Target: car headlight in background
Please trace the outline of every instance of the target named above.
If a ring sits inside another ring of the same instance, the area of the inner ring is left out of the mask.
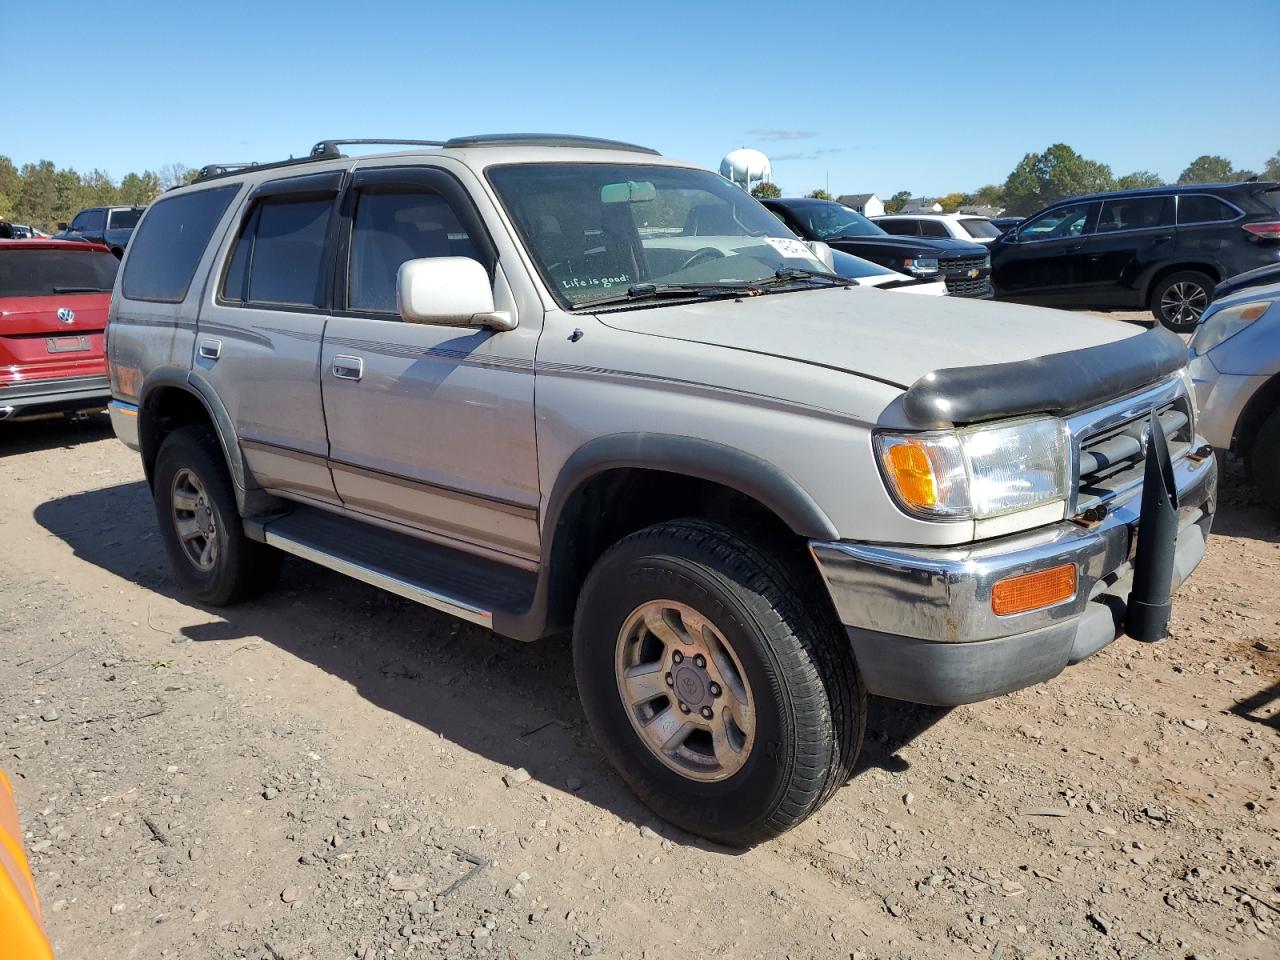
[[[881,432],[875,438],[878,457],[886,483],[900,505],[909,513],[927,519],[983,519],[1066,501],[1069,492],[1070,446],[1067,424],[1056,418],[1039,418],[1016,422],[946,431],[909,433]]]
[[[1190,344],[1190,351],[1196,355],[1204,355],[1242,330],[1250,324],[1264,315],[1275,301],[1254,301],[1224,308],[1210,313],[1203,318]]]
[[[919,277],[936,275],[939,271],[939,261],[937,257],[921,257],[917,258],[905,258],[903,262],[904,269],[913,275]]]

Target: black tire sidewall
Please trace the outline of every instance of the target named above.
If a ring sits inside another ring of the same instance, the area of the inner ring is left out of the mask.
[[[1273,511],[1280,513],[1280,410],[1275,410],[1266,417],[1250,444],[1246,458],[1246,469],[1254,487]]]
[[[658,554],[640,544],[626,544],[603,560],[588,582],[574,629],[575,670],[583,707],[603,750],[639,797],[665,819],[702,836],[730,839],[754,828],[769,817],[786,792],[791,775],[795,737],[789,707],[791,695],[764,628],[731,582],[718,576],[698,559],[684,555],[677,545]],[[637,607],[656,598],[685,603],[707,617],[732,645],[750,684],[757,719],[753,751],[742,768],[726,780],[706,782],[684,777],[662,764],[635,731],[618,691],[615,673],[616,641],[623,622]]]
[[[189,427],[174,431],[163,442],[157,459],[153,483],[154,499],[158,524],[174,575],[182,588],[203,602],[216,605],[226,603],[236,594],[237,572],[242,561],[244,535],[240,528],[240,517],[230,480],[215,436],[206,429]],[[172,508],[173,477],[184,468],[193,472],[202,481],[214,514],[218,541],[218,556],[212,569],[205,572],[194,565],[182,545],[174,523]]]
[[[1153,316],[1160,325],[1176,333],[1190,333],[1195,329],[1199,321],[1188,324],[1171,324],[1163,315],[1161,304],[1165,292],[1176,283],[1193,282],[1201,286],[1206,296],[1206,310],[1211,299],[1214,286],[1212,278],[1198,271],[1180,271],[1164,276],[1155,286],[1151,294],[1150,307]]]

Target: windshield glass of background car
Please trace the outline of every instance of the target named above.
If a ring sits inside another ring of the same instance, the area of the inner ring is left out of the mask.
[[[29,249],[0,251],[0,297],[50,296],[55,294],[55,288],[63,289],[72,288],[111,292],[119,262],[111,253],[94,250],[65,250]]]
[[[492,167],[487,174],[547,283],[559,301],[570,306],[624,292],[635,283],[688,284],[740,283],[772,277],[783,266],[824,272],[828,269],[764,207],[728,180],[704,170],[634,164],[550,163]]]
[[[109,213],[107,229],[129,229],[136,226],[142,214],[141,210],[131,210],[116,210]]]
[[[884,236],[886,231],[852,209],[833,202],[816,202],[792,208],[792,215],[801,220],[812,238],[823,241],[839,237]]]
[[[1001,232],[986,219],[960,219],[960,225],[968,235],[976,239],[995,238],[999,237]]]

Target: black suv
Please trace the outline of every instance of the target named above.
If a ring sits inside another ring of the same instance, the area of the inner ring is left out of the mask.
[[[802,239],[822,241],[836,249],[918,278],[944,280],[949,295],[967,297],[988,297],[992,295],[989,254],[985,246],[960,240],[891,235],[859,213],[837,202],[803,198],[765,199],[761,202]]]
[[[1217,282],[1251,269],[1280,262],[1280,184],[1272,181],[1227,184],[1174,186],[1089,195],[1061,201],[1028,218],[991,245],[992,276],[997,298],[1055,306],[1106,309],[1149,308],[1157,320],[1177,333],[1193,330]]]
[[[145,208],[141,206],[87,207],[76,214],[71,224],[58,235],[58,239],[82,240],[100,243],[108,247],[116,257],[120,258]]]

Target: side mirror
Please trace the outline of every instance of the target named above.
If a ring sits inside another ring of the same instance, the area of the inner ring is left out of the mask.
[[[813,240],[807,242],[815,257],[824,264],[829,271],[834,271],[834,258],[832,248],[826,243],[822,241]]]
[[[500,330],[515,329],[515,321],[509,312],[495,310],[491,280],[482,265],[474,259],[463,257],[439,257],[410,260],[403,263],[398,270],[396,287],[398,312],[404,321],[412,323],[488,328]]]
[[[69,229],[67,222],[58,222],[57,225],[58,230],[65,231]]]

